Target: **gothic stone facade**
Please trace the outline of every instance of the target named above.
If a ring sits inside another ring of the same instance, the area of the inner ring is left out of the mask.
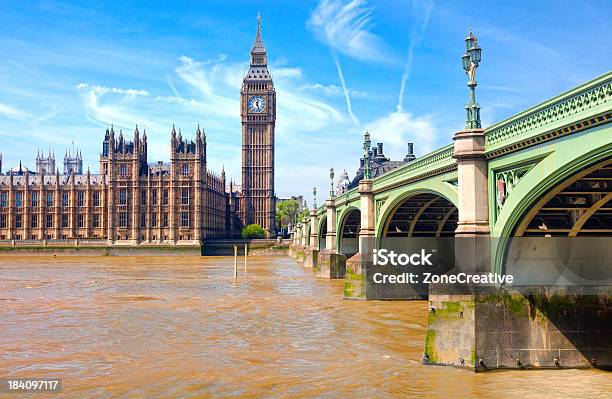
[[[44,239],[105,239],[114,244],[140,244],[144,243],[167,244],[199,244],[203,238],[229,236],[237,226],[230,222],[239,202],[237,193],[226,193],[224,172],[219,177],[206,169],[206,138],[197,127],[195,141],[186,141],[172,128],[170,164],[147,164],[147,137],[144,131],[142,139],[136,127],[133,141],[126,141],[121,132],[117,139],[112,128],[106,131],[100,161],[100,174],[79,174],[73,173],[60,175],[58,171],[54,174],[24,172],[15,175],[12,170],[6,176],[0,176],[0,240]]]

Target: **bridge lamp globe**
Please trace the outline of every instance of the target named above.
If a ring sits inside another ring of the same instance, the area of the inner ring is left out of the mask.
[[[369,152],[369,151],[371,147],[371,142],[370,135],[369,131],[366,131],[364,135],[364,151],[367,156]]]
[[[330,168],[329,179],[330,177],[330,198],[334,198],[335,194],[334,189],[334,178],[335,174],[334,171],[334,167]]]
[[[476,44],[476,38],[472,33],[471,29],[470,27],[468,36],[465,38],[466,46],[466,51],[468,51],[469,52],[471,48],[473,48]]]
[[[481,61],[481,54],[482,50],[474,40],[474,45],[469,50],[470,57],[472,61],[477,66],[478,66],[480,61]]]
[[[370,160],[369,158],[371,146],[371,142],[370,135],[369,131],[366,131],[364,135],[364,141],[363,146],[364,152],[363,179],[369,179],[371,178],[370,171]]]
[[[470,67],[470,54],[466,52],[466,53],[463,54],[461,58],[462,58],[462,66],[466,73],[469,71]]]

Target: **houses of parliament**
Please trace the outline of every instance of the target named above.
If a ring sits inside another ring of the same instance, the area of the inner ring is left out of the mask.
[[[107,129],[102,140],[99,175],[84,171],[81,151],[66,152],[61,171],[53,153],[37,154],[35,171],[21,165],[3,173],[0,153],[0,240],[58,240],[75,239],[104,240],[112,245],[129,244],[192,244],[197,245],[207,238],[233,237],[240,234],[242,226],[255,223],[261,225],[271,236],[274,232],[275,216],[274,172],[274,133],[276,114],[276,96],[271,74],[267,67],[267,56],[261,35],[259,16],[256,35],[250,54],[250,67],[244,78],[241,93],[242,151],[242,179],[240,188],[227,180],[224,171],[216,175],[207,168],[207,149],[205,132],[198,125],[191,139],[186,139],[173,125],[170,140],[170,162],[149,163],[147,156],[147,134],[136,127],[131,138],[112,127]]]

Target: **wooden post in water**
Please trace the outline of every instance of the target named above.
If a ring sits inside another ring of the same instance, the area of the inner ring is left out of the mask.
[[[247,261],[248,247],[248,243],[245,243],[244,252],[244,271],[246,274],[247,270]]]
[[[235,280],[238,276],[237,269],[237,245],[234,245],[234,278]]]

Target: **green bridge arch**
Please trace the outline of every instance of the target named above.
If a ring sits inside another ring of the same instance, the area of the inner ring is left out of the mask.
[[[494,211],[496,204],[490,204],[491,237],[500,238],[494,250],[494,263],[492,268],[494,272],[501,273],[507,244],[517,225],[523,221],[529,208],[535,205],[539,198],[546,193],[589,166],[595,165],[612,156],[612,126],[606,125],[590,129],[528,151],[516,153],[511,156],[495,160],[489,164],[490,176],[495,176],[495,168],[511,165],[519,165],[531,162],[533,166],[516,184],[496,216]],[[490,178],[490,185],[495,183],[494,179]],[[492,201],[497,201],[496,197],[492,196]],[[495,192],[492,186],[489,192]]]
[[[346,222],[347,218],[353,211],[357,211],[361,213],[358,204],[351,204],[343,208],[341,212],[338,214],[337,218],[336,233],[337,231],[336,240],[336,251],[342,252],[343,229]]]
[[[456,178],[456,174],[450,174],[438,178],[421,181],[415,183],[395,190],[382,200],[384,203],[378,212],[375,219],[376,227],[376,247],[380,248],[386,226],[399,206],[406,200],[419,194],[432,194],[444,198],[450,202],[457,208],[458,202],[457,188],[448,181]],[[375,195],[375,202],[377,200]]]

